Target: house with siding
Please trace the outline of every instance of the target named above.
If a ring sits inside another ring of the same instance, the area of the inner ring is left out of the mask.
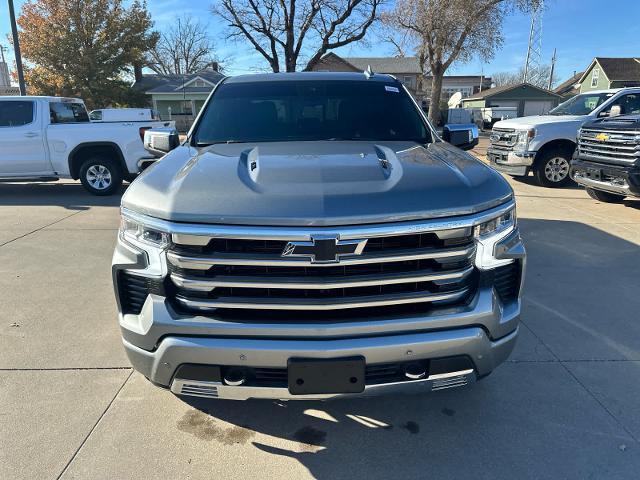
[[[468,98],[462,100],[463,107],[468,108],[499,107],[516,107],[518,116],[541,115],[545,114],[559,103],[561,96],[553,92],[528,83],[521,83],[519,84],[507,85],[495,87],[481,92]]]
[[[134,83],[133,88],[144,92],[149,96],[149,102],[163,120],[175,120],[182,131],[191,124],[204,104],[210,93],[217,84],[225,76],[213,68],[206,68],[195,73],[186,75],[178,75],[144,74]]]
[[[636,86],[640,86],[640,58],[621,58],[595,57],[578,81],[580,85],[580,94],[594,90],[598,90]]]
[[[574,75],[556,87],[553,92],[561,96],[565,100],[570,98],[580,93],[580,85],[579,81],[582,76],[585,73],[581,71],[582,72],[574,72]]]
[[[370,66],[373,72],[388,74],[394,75],[399,81],[403,83],[417,100],[428,102],[431,96],[431,76],[423,74],[417,57],[343,57],[331,52],[325,55],[312,70],[317,71],[363,72]],[[445,101],[456,92],[461,92],[464,99],[480,91],[491,87],[491,77],[475,76],[445,76],[443,80],[442,97]]]

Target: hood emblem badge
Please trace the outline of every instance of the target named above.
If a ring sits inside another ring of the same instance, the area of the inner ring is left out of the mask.
[[[598,133],[594,138],[598,140],[604,142],[608,141],[610,137],[608,134],[602,133]]]
[[[362,254],[368,239],[350,240],[341,241],[335,236],[312,236],[310,242],[305,241],[293,242],[288,242],[281,254],[282,257],[297,257],[308,258],[311,263],[338,263],[342,257],[358,255]]]

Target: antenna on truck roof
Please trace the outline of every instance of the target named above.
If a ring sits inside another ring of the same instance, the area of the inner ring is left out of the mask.
[[[374,72],[372,70],[370,65],[367,65],[367,67],[365,71],[364,70],[364,75],[368,78],[372,77],[374,74]]]

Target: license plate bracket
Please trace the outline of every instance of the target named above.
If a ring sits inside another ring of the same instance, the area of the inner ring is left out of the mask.
[[[488,154],[488,155],[490,162],[494,163],[495,164],[499,164],[506,163],[507,157],[504,155],[499,154],[495,154],[491,153],[493,154]]]
[[[291,395],[322,394],[361,393],[365,387],[365,359],[361,356],[341,358],[327,359],[291,358],[288,361],[288,388]]]

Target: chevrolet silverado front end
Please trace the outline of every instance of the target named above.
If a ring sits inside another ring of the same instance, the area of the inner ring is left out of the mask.
[[[518,232],[513,192],[501,176],[468,154],[440,140],[406,90],[394,78],[384,75],[306,73],[302,74],[240,76],[225,81],[214,90],[187,141],[141,175],[123,197],[121,226],[113,262],[113,274],[124,346],[134,367],[155,383],[181,395],[233,399],[263,398],[308,399],[404,390],[426,391],[461,386],[487,375],[509,356],[517,337],[526,254]]]

